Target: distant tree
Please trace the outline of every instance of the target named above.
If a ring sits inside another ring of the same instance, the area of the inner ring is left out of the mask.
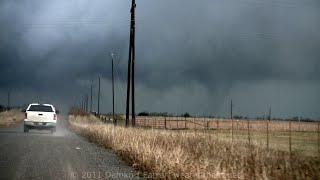
[[[149,115],[147,116],[160,116],[162,117],[173,116],[171,115],[166,112],[151,112],[147,114]]]
[[[149,113],[147,112],[141,112],[137,115],[140,116],[149,116]]]
[[[307,118],[302,118],[301,121],[308,122],[313,122],[314,120],[310,118],[309,118],[305,117]]]
[[[0,112],[4,111],[5,109],[5,107],[1,105],[0,106]]]
[[[295,116],[291,119],[295,120],[299,120],[299,117],[297,116]]]
[[[185,117],[191,117],[191,115],[187,112],[182,116]]]
[[[234,116],[234,119],[243,119],[243,117],[241,116]]]

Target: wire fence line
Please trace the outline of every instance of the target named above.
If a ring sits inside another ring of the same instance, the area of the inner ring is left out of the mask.
[[[288,120],[289,121],[279,120],[267,120],[245,119],[237,119],[207,118],[181,117],[162,117],[138,116],[136,119],[136,126],[144,128],[148,128],[170,130],[191,130],[202,131],[215,134],[220,134],[220,137],[231,139],[231,141],[238,140],[245,141],[251,144],[253,143],[262,145],[268,149],[273,148],[289,151],[290,154],[300,152],[313,156],[320,156],[320,122],[307,122]]]
[[[231,119],[219,118],[209,118],[205,117],[201,118],[195,117],[162,117],[139,116],[135,118],[137,121],[137,126],[152,126],[154,120],[158,122],[159,126],[155,126],[152,128],[175,129],[196,129],[219,130],[232,130],[232,123],[234,130],[247,130],[248,128],[247,124],[249,121],[250,129],[258,131],[266,130],[267,124],[269,131],[290,131],[290,122],[292,122],[291,127],[291,131],[308,132],[317,132],[318,130],[317,126],[319,122],[304,122],[300,121],[278,120],[267,120],[245,119],[233,119],[233,124]]]
[[[169,117],[147,116],[136,116],[136,128],[144,128],[168,130],[173,131],[188,131],[192,130],[212,134],[218,138],[226,139],[232,141],[242,141],[245,143],[259,145],[268,149],[275,149],[287,151],[291,154],[294,153],[302,153],[309,156],[316,156],[320,157],[320,122],[306,122],[290,120],[267,120],[245,119],[233,119],[213,118],[181,117]],[[101,120],[106,123],[113,123],[112,117],[100,115]],[[130,116],[128,120],[132,120]]]

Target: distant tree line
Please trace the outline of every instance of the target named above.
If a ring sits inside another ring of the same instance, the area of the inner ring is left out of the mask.
[[[0,112],[5,111],[6,110],[5,106],[0,105]]]
[[[248,119],[248,116],[243,117],[245,116],[236,116],[238,115],[232,117],[235,119]]]
[[[303,117],[295,116],[291,118],[282,118],[274,117],[270,119],[273,120],[277,120],[288,121],[292,120],[294,121],[309,122],[313,122],[318,120],[310,118],[306,117]],[[263,116],[261,117],[256,117],[255,119],[261,120],[265,120],[269,119],[268,115],[267,117],[263,117]]]
[[[138,116],[147,116],[166,117],[201,117],[212,118],[216,118],[221,119],[219,118],[226,119],[230,119],[230,117],[223,117],[210,115],[206,116],[193,116],[191,115],[187,112],[183,114],[172,114],[165,112],[147,112],[146,111],[138,113]],[[272,117],[271,120],[281,120],[286,121],[291,120],[305,122],[311,122],[318,121],[310,118],[307,118],[295,116],[296,117],[289,118],[283,119],[285,118]],[[260,116],[253,118],[248,116],[244,116],[236,115],[232,117],[234,118],[232,119],[245,120],[249,119],[266,120],[270,118],[267,116]]]
[[[0,112],[7,110],[14,109],[21,109],[21,106],[12,106],[8,107],[6,106],[0,105]]]
[[[181,115],[176,115],[165,112],[141,112],[137,114],[139,115],[137,116],[150,116],[165,117],[173,117],[177,116],[184,117],[193,117],[187,112]]]

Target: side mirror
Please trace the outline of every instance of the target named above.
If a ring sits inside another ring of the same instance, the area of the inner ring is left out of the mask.
[[[56,110],[56,114],[60,114],[60,111],[58,110]]]
[[[26,112],[26,109],[22,109],[21,112]]]

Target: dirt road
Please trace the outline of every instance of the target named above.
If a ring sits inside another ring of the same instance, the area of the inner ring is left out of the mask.
[[[64,116],[58,125],[56,134],[52,135],[46,130],[32,130],[28,133],[23,133],[23,124],[8,128],[0,128],[0,179],[4,179],[8,180],[13,179],[93,179],[139,179],[136,175],[136,171],[124,162],[116,155],[112,151],[106,150],[92,143],[68,130],[66,118]]]

